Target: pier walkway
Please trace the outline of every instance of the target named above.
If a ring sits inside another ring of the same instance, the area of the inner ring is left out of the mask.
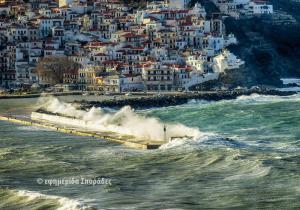
[[[122,135],[117,133],[109,132],[103,132],[95,131],[84,129],[72,127],[65,125],[59,125],[44,121],[33,120],[29,118],[13,116],[0,116],[0,120],[23,125],[28,126],[35,126],[44,128],[55,131],[72,135],[91,137],[95,138],[109,141],[125,145],[126,146],[138,149],[157,149],[166,142],[161,141],[145,140],[136,138],[136,137],[128,135]]]

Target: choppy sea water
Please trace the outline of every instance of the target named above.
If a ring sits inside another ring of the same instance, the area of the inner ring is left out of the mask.
[[[251,95],[239,97],[238,99],[218,102],[195,101],[179,106],[140,110],[138,114],[157,118],[167,123],[181,123],[189,127],[196,127],[204,134],[201,138],[192,140],[175,140],[154,151],[141,151],[90,138],[72,136],[33,127],[22,126],[0,121],[0,209],[175,209],[234,208],[272,208],[281,209],[300,208],[300,95],[284,97]],[[77,178],[94,179],[100,177],[110,178],[112,185],[83,185],[51,186],[37,183],[38,178],[46,179]],[[0,101],[0,113],[28,114],[36,102],[32,99]]]

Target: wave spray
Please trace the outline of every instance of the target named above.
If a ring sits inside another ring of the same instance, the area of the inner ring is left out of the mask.
[[[201,132],[196,128],[191,128],[181,124],[164,123],[160,120],[156,118],[152,117],[148,117],[137,113],[130,107],[126,106],[119,110],[115,112],[106,112],[101,108],[97,108],[93,107],[88,110],[81,110],[77,109],[74,105],[60,101],[54,97],[50,97],[48,98],[44,98],[40,100],[42,106],[41,108],[52,113],[56,114],[60,114],[66,116],[71,117],[85,121],[85,127],[92,130],[106,132],[113,132],[118,133],[124,135],[133,135],[133,136],[145,139],[158,140],[170,139],[171,137],[186,136],[191,136],[196,138],[201,136]],[[70,118],[70,122],[72,121]]]

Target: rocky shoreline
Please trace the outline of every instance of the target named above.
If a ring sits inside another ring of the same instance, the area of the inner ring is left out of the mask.
[[[78,105],[81,109],[88,109],[92,107],[101,107],[120,108],[124,106],[130,106],[136,109],[141,109],[154,107],[158,107],[173,106],[188,103],[191,99],[200,100],[214,101],[236,99],[238,96],[255,94],[268,95],[273,95],[286,96],[296,94],[296,92],[292,91],[287,92],[283,92],[276,90],[242,90],[240,91],[213,91],[209,92],[187,93],[181,94],[159,95],[149,96],[145,97],[133,98],[125,98],[123,97],[119,99],[115,99],[100,101],[75,101],[74,103]]]

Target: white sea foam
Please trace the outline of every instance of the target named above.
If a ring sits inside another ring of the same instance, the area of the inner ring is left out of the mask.
[[[205,141],[211,140],[222,139],[224,138],[220,136],[212,133],[202,133],[199,136],[191,138],[186,137],[184,138],[176,138],[169,142],[162,145],[161,145],[159,149],[167,149],[179,147],[179,146],[182,147],[182,146],[194,148],[199,146],[199,145]]]
[[[87,206],[82,202],[77,200],[71,199],[64,197],[59,196],[49,195],[42,194],[38,192],[23,190],[18,190],[17,192],[17,196],[19,196],[26,197],[29,202],[34,200],[41,199],[47,199],[56,200],[60,206],[57,210],[83,210],[91,208]]]
[[[285,92],[285,91],[289,91],[300,92],[300,79],[298,78],[283,78],[281,79],[284,85],[285,83],[285,85],[292,84],[296,84],[299,86],[294,87],[278,88],[277,90]]]
[[[197,99],[192,99],[188,101],[188,104],[205,104],[203,105],[208,104],[214,103],[213,102],[205,100]]]
[[[266,103],[279,102],[288,100],[293,101],[300,101],[300,94],[298,94],[287,96],[267,95],[251,94],[250,96],[246,96],[244,95],[240,96],[236,99],[233,101],[238,102],[255,103]]]
[[[247,128],[242,128],[238,130],[240,131],[257,131],[260,129],[256,127],[249,127]]]
[[[296,83],[294,84],[300,85],[300,79],[298,78],[283,78],[281,79],[284,85],[285,84],[291,84]]]
[[[300,92],[300,87],[289,87],[287,88],[278,88],[277,90],[284,92],[290,92],[291,91],[296,92]]]
[[[109,131],[118,133],[126,135],[131,135],[145,139],[160,140],[164,139],[164,124],[166,127],[166,138],[168,139],[175,136],[186,136],[199,137],[203,134],[196,128],[191,128],[179,123],[174,124],[172,123],[165,124],[158,119],[153,117],[147,117],[137,113],[131,108],[128,106],[124,107],[118,111],[113,113],[105,113],[103,109],[94,107],[87,111],[75,109],[77,108],[71,104],[60,101],[56,98],[51,97],[46,99],[45,98],[41,101],[43,104],[43,108],[53,113],[57,113],[84,120],[86,123],[86,127],[90,129],[102,131]]]
[[[259,104],[279,102],[288,100],[291,101],[300,101],[300,93],[292,95],[287,96],[269,95],[262,95],[255,93],[254,94],[248,95],[242,95],[236,98],[236,99],[216,101],[197,100],[193,99],[188,102],[188,105],[195,105],[193,104],[202,105],[208,105],[218,103],[230,102],[239,103]],[[300,92],[300,87],[293,87],[289,88],[281,88],[277,90],[285,91],[289,91]]]
[[[256,163],[255,165],[247,167],[247,169],[241,173],[239,172],[238,174],[230,176],[226,178],[225,179],[225,180],[230,181],[235,180],[252,179],[253,179],[266,176],[270,173],[271,167],[266,167],[261,165],[261,163]]]

